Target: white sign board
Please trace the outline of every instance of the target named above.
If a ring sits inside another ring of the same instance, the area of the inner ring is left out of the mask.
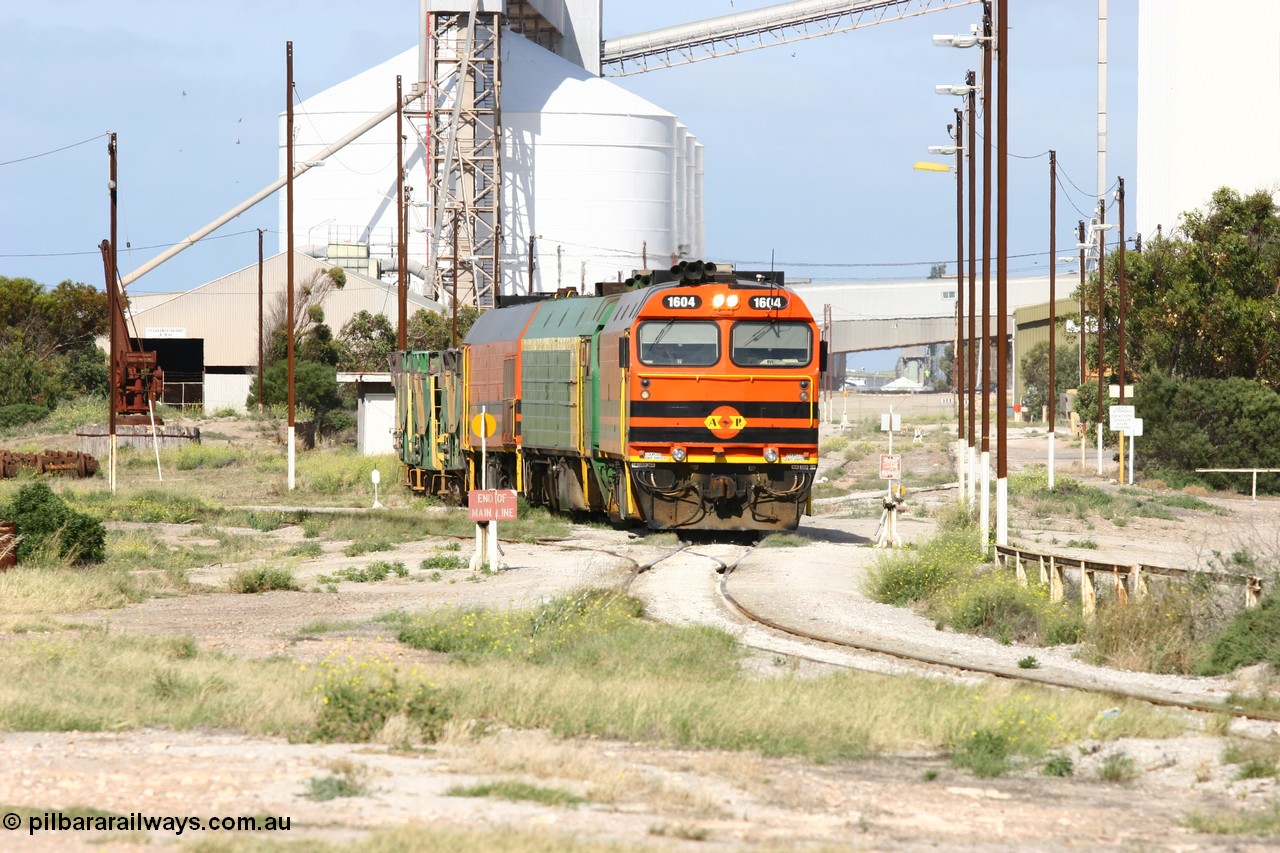
[[[1109,429],[1113,431],[1118,431],[1129,432],[1130,428],[1135,416],[1135,407],[1131,405],[1113,405],[1109,407]]]
[[[901,430],[901,414],[893,413],[895,414],[881,414],[881,431],[897,431]]]
[[[149,339],[186,339],[188,330],[184,327],[145,327],[143,337]]]
[[[880,459],[880,471],[879,478],[885,480],[901,480],[901,456],[896,454],[881,454]]]
[[[1143,436],[1143,419],[1139,418],[1133,418],[1127,433],[1131,437],[1139,437]]]

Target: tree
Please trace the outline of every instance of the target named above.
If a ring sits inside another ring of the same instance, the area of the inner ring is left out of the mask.
[[[1031,347],[1021,360],[1021,370],[1025,389],[1022,402],[1034,414],[1038,414],[1043,406],[1047,406],[1050,397],[1049,382],[1049,346],[1047,341],[1041,341]],[[1069,389],[1080,385],[1078,351],[1072,346],[1058,346],[1056,350],[1054,370],[1055,399]]]
[[[1280,212],[1268,191],[1261,191],[1245,196],[1225,187],[1216,191],[1205,209],[1183,214],[1181,234],[1147,241],[1143,252],[1126,252],[1126,276],[1131,303],[1126,320],[1126,365],[1139,373],[1157,369],[1176,379],[1226,379],[1241,376],[1280,391]],[[1106,365],[1118,364],[1118,255],[1110,255],[1106,270]],[[1087,294],[1090,300],[1096,299],[1096,283]],[[1092,363],[1096,364],[1096,352],[1090,352]]]
[[[396,347],[396,331],[387,317],[382,313],[375,314],[362,310],[355,314],[342,328],[338,341],[340,356],[339,365],[346,371],[384,371],[388,369],[388,357]]]
[[[32,279],[0,277],[0,404],[33,403],[52,407],[61,399],[86,391],[106,391],[105,354],[95,345],[96,338],[108,332],[107,295],[89,285],[65,281],[50,291]]]
[[[314,272],[300,285],[295,288],[294,305],[294,326],[295,358],[300,357],[300,350],[305,344],[312,347],[313,360],[336,365],[338,357],[337,346],[332,343],[333,333],[327,326],[317,331],[316,326],[324,326],[323,300],[335,288],[341,289],[346,283],[345,271],[337,266],[326,270]],[[265,320],[264,338],[268,343],[265,359],[268,365],[287,357],[288,336],[286,331],[288,291],[275,296]]]
[[[323,422],[326,414],[342,406],[338,393],[336,369],[331,365],[307,361],[296,361],[294,368],[295,405],[314,411],[317,422]],[[272,363],[263,373],[263,402],[268,405],[287,405],[288,396],[288,367],[286,359]],[[247,400],[247,408],[256,408],[258,400],[255,385]]]
[[[406,335],[406,342],[409,349],[416,350],[441,350],[450,348],[452,339],[453,319],[451,314],[419,309],[410,317]],[[481,314],[476,308],[469,306],[459,306],[457,313],[457,342],[460,346],[471,327]]]

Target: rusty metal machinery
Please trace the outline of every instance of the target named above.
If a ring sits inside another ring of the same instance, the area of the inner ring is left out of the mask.
[[[103,255],[107,291],[111,297],[112,349],[110,356],[111,380],[114,391],[112,398],[115,404],[115,422],[123,424],[145,424],[153,421],[154,407],[163,397],[163,372],[159,366],[157,352],[137,350],[134,339],[130,337],[124,312],[125,297],[114,274],[114,261],[110,241],[104,240],[100,246]],[[154,423],[161,424],[162,419],[154,418]]]
[[[99,465],[95,457],[87,453],[46,449],[41,453],[17,453],[6,450],[0,450],[0,479],[17,477],[22,470],[29,470],[39,474],[64,474],[69,476],[90,477],[97,472]]]

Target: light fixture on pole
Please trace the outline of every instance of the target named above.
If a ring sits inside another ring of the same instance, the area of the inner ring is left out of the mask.
[[[982,332],[980,340],[972,324],[970,339],[981,346],[974,346],[970,359],[971,368],[976,368],[980,358],[982,369],[979,376],[970,375],[970,412],[981,409],[981,464],[977,466],[981,471],[981,493],[979,521],[985,543],[989,524],[989,458],[990,408],[988,404],[990,348],[990,318],[991,150],[992,138],[988,91],[992,68],[993,22],[991,0],[983,0],[983,21],[981,25],[971,25],[968,33],[953,35],[934,35],[932,41],[935,46],[959,48],[979,47],[983,50],[982,86],[976,85],[976,75],[967,75],[965,94],[969,97],[970,201],[970,280],[975,289],[971,291],[971,317],[977,314],[976,291],[976,225],[975,206],[976,190],[974,153],[976,149],[976,115],[975,94],[980,94],[982,99],[983,128],[982,227]],[[975,391],[980,393],[981,403],[973,396]],[[956,90],[949,86],[944,89],[948,94]],[[943,91],[943,87],[935,87],[935,91]],[[976,447],[977,443],[975,435],[972,444]]]
[[[973,24],[969,33],[954,35],[940,35],[936,34],[932,36],[932,41],[935,46],[959,48],[970,48],[978,45],[984,41],[979,25]]]

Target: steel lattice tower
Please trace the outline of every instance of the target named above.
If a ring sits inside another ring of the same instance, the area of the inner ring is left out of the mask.
[[[501,230],[501,172],[500,41],[502,14],[491,12],[448,12],[429,16],[428,138],[428,193],[432,213],[427,262],[435,298],[446,304],[456,296],[459,305],[495,307],[499,290]]]

